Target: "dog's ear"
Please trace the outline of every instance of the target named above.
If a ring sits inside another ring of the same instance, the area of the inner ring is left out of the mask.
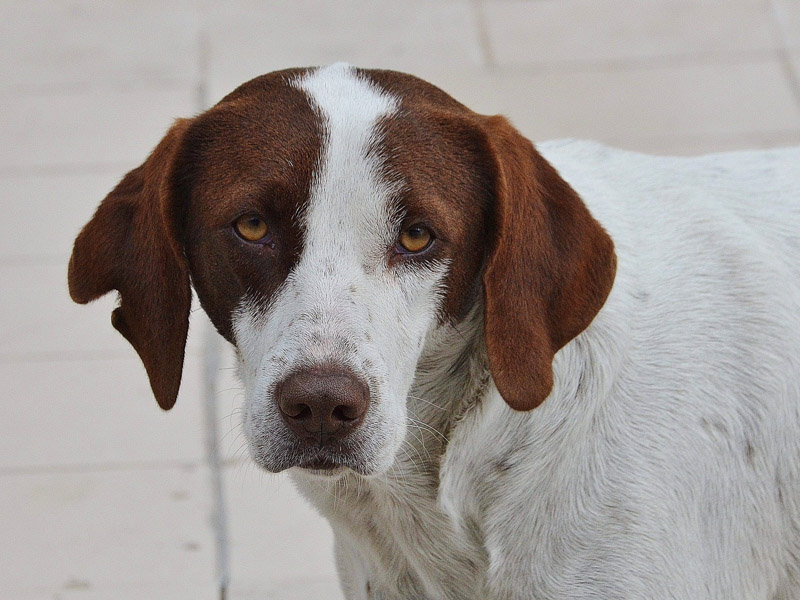
[[[494,236],[483,278],[485,298],[485,334],[490,370],[498,390],[506,402],[515,410],[531,410],[544,401],[553,386],[552,361],[555,353],[588,326],[602,306],[611,290],[616,270],[616,258],[612,240],[592,216],[580,198],[533,146],[502,117],[488,117],[484,123],[494,164]]]
[[[180,385],[191,301],[189,273],[182,247],[176,236],[177,224],[173,222],[175,211],[171,175],[182,137],[190,121],[178,120],[143,164],[127,174],[102,202],[94,215],[76,239],[69,265],[68,279],[70,295],[75,302],[87,303],[113,290],[119,291],[120,305],[112,313],[112,324],[134,347],[146,368],[153,392],[161,408],[167,411],[174,405]]]

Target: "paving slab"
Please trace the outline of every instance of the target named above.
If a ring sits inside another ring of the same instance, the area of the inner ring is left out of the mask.
[[[218,447],[222,461],[248,461],[247,445],[242,426],[242,420],[244,397],[244,387],[236,374],[235,359],[232,347],[226,342],[220,341],[218,346],[220,351],[219,369],[216,373],[215,391],[218,440]]]
[[[741,150],[764,149],[800,145],[800,129],[790,131],[776,131],[728,136],[702,136],[662,137],[637,139],[625,145],[641,152],[660,155],[689,156]]]
[[[0,173],[30,171],[37,173],[101,165],[120,165],[125,168],[120,174],[141,164],[176,118],[196,113],[197,90],[194,86],[176,84],[149,89],[75,91],[55,94],[41,93],[0,93],[0,139],[14,141],[0,146]]]
[[[800,105],[800,48],[789,52],[789,57],[792,69],[793,69],[793,74],[795,85],[796,94],[798,98],[798,102]]]
[[[335,577],[307,577],[302,580],[289,582],[284,581],[275,583],[245,584],[234,583],[230,589],[227,598],[234,600],[308,600],[312,599],[327,600],[344,600],[338,581]]]
[[[88,360],[55,360],[0,363],[0,379],[4,384],[4,402],[14,408],[5,412],[0,424],[0,473],[51,470],[74,470],[91,466],[107,469],[129,466],[150,466],[162,464],[199,463],[205,459],[205,436],[200,358],[190,356],[186,361],[181,388],[176,406],[168,412],[161,411],[154,399],[144,370],[137,358],[119,358]]]
[[[0,287],[0,305],[5,309],[0,312],[0,361],[39,360],[70,357],[101,358],[108,355],[133,358],[137,356],[132,347],[110,324],[111,313],[117,304],[116,293],[112,292],[87,305],[76,304],[70,299],[67,286],[67,258],[62,263],[56,262],[41,264],[0,264],[0,281],[10,282]],[[196,303],[190,317],[189,338],[187,342],[187,353],[199,353],[202,342],[202,324],[208,319]]]
[[[770,0],[784,41],[788,48],[796,49],[800,49],[800,3],[796,0]]]
[[[222,347],[221,365],[217,383],[217,427],[221,457],[225,466],[223,473],[224,493],[229,525],[229,558],[231,570],[230,598],[236,600],[298,600],[311,598],[342,599],[332,553],[333,539],[329,525],[296,490],[286,474],[275,475],[263,472],[249,459],[241,426],[241,409],[243,390],[234,373],[234,358],[229,346],[225,343]]]
[[[694,57],[761,52],[777,48],[778,42],[772,31],[772,16],[768,3],[749,0],[728,0],[724,2],[699,2],[692,0],[664,0],[645,2],[637,0],[509,0],[488,2],[484,7],[490,45],[494,59],[499,66],[538,66],[556,70],[571,62],[637,61],[683,57]]]
[[[69,0],[60,2],[25,1],[0,3],[0,55],[7,58],[0,61],[0,89],[44,89],[55,86],[70,87],[85,85],[101,87],[159,82],[195,82],[199,74],[198,48],[200,29],[198,15],[191,0],[176,0],[166,3],[155,0],[138,0],[134,3],[123,0],[106,0],[102,2]]]
[[[536,140],[572,137],[596,139],[607,143],[637,149],[639,140],[742,136],[767,132],[795,131],[800,129],[800,111],[784,69],[776,58],[726,63],[699,63],[618,69],[614,68],[563,72],[498,74],[479,71],[444,71],[432,81],[478,112],[506,114],[523,133]]]
[[[448,68],[456,65],[478,67],[484,64],[477,18],[473,2],[465,0],[445,0],[434,2],[419,0],[391,3],[368,0],[295,0],[291,2],[252,0],[234,3],[203,1],[203,15],[208,34],[208,69],[210,100],[216,101],[245,81],[271,71],[290,67],[322,65],[344,60],[358,66],[396,69],[421,74],[431,68]]]
[[[3,208],[3,217],[0,221],[0,264],[17,263],[59,263],[65,266],[71,252],[73,242],[82,227],[91,217],[100,202],[125,174],[122,166],[75,173],[50,174],[0,175],[0,204]]]
[[[225,494],[228,508],[232,599],[266,598],[278,600],[293,600],[303,598],[321,598],[336,600],[342,598],[338,583],[333,556],[333,537],[328,523],[300,495],[285,475],[271,475],[258,470],[253,463],[246,461],[229,466],[224,470]]]
[[[147,598],[196,600],[215,599],[213,535],[210,526],[206,470],[195,467],[100,472],[0,475],[0,543],[0,597],[12,599],[83,599],[128,600]]]

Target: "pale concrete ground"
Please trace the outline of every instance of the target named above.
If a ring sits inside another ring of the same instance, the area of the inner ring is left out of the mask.
[[[0,409],[0,597],[12,599],[211,599],[229,574],[229,598],[340,599],[332,563],[330,530],[280,477],[262,475],[243,458],[235,408],[241,397],[229,370],[212,366],[210,383],[219,390],[210,404],[203,376],[206,320],[195,312],[182,391],[175,410],[163,414],[156,406],[136,354],[108,324],[113,298],[80,308],[68,300],[65,277],[71,242],[96,205],[124,172],[140,163],[176,116],[194,114],[246,79],[277,68],[346,60],[360,65],[404,69],[432,80],[478,111],[508,114],[521,130],[536,140],[564,136],[587,137],[643,151],[683,154],[800,143],[800,0],[735,0],[699,2],[676,0],[409,0],[389,3],[372,0],[213,1],[4,1],[0,3],[0,376],[4,391]],[[213,437],[221,439],[215,459]]]

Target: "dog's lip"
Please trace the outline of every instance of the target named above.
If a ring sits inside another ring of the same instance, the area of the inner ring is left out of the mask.
[[[317,459],[302,461],[294,466],[299,470],[311,476],[316,476],[326,478],[341,476],[348,469],[347,465],[339,463],[327,458],[319,458]]]
[[[319,471],[329,471],[345,466],[340,463],[328,457],[315,457],[311,459],[301,461],[297,466],[304,469]]]

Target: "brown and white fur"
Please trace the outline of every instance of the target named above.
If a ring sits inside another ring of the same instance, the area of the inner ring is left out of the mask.
[[[112,322],[141,355],[160,407],[170,409],[179,389],[192,283],[217,330],[235,347],[246,393],[243,423],[253,459],[268,472],[289,469],[297,485],[332,524],[342,586],[347,599],[741,599],[788,600],[800,597],[800,149],[719,155],[690,159],[648,157],[587,142],[555,142],[534,147],[503,118],[477,115],[433,86],[409,75],[336,66],[281,71],[247,82],[204,114],[177,122],[143,165],[123,178],[76,240],[69,276],[71,296],[85,303],[116,288],[121,297]],[[268,235],[254,244],[237,235],[234,222],[249,215],[267,224]],[[416,225],[431,233],[433,241],[421,252],[406,252],[397,237]]]

